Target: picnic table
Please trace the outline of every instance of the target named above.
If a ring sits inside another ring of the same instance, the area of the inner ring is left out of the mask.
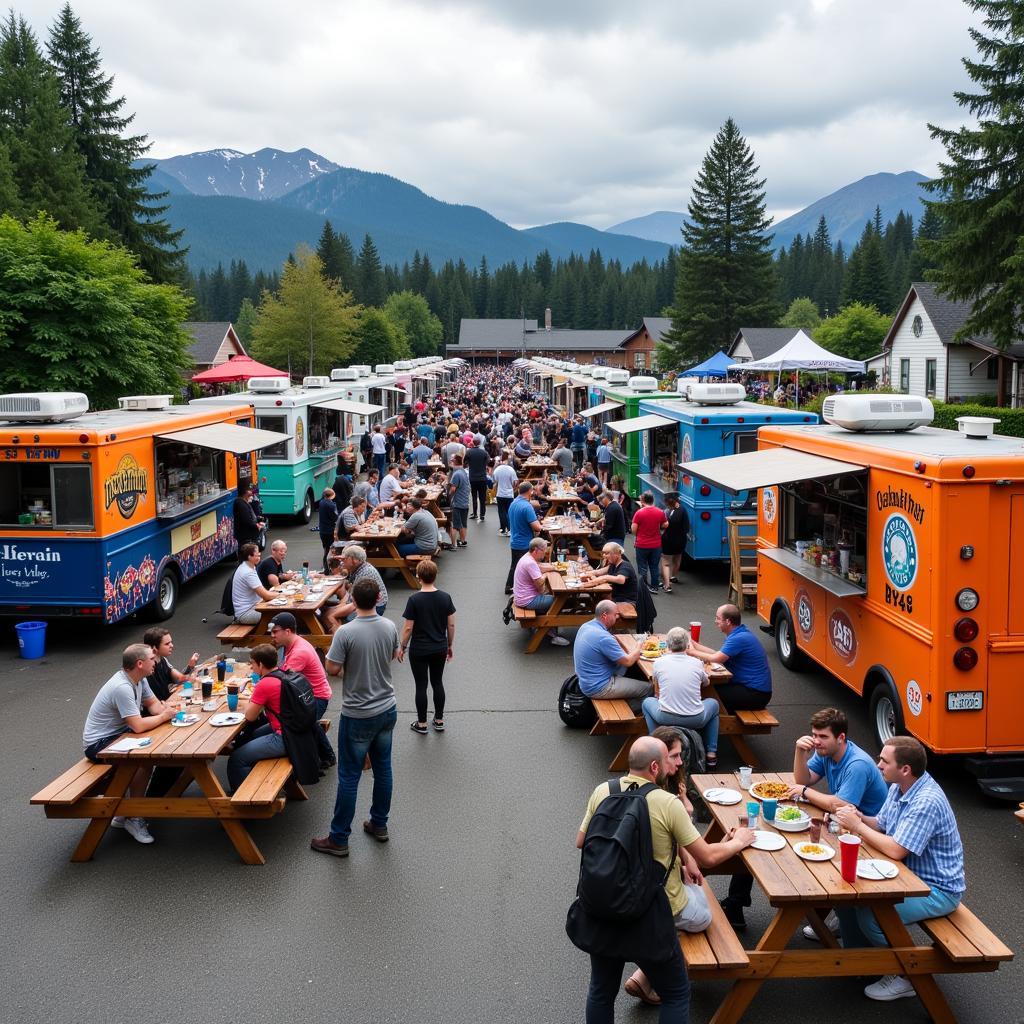
[[[581,545],[585,548],[588,558],[599,563],[603,557],[602,549],[603,543],[595,546],[593,539],[595,535],[593,525],[589,522],[570,514],[560,513],[549,513],[540,522],[541,534],[548,537],[555,549],[562,540],[566,546],[574,550]]]
[[[283,810],[286,796],[305,801],[306,793],[294,778],[288,757],[260,761],[234,794],[228,795],[212,767],[241,731],[245,722],[219,727],[209,724],[215,713],[227,711],[224,693],[228,680],[250,686],[249,674],[238,669],[221,684],[214,683],[217,711],[203,711],[201,698],[186,710],[200,718],[193,726],[177,727],[168,722],[142,735],[150,740],[149,745],[120,753],[113,749],[126,737],[120,737],[98,755],[99,765],[84,759],[30,799],[32,804],[43,805],[47,817],[91,819],[71,858],[74,863],[91,860],[114,816],[188,819],[217,818],[244,863],[257,866],[266,860],[244,825],[246,819],[268,819]],[[138,768],[180,768],[181,774],[165,796],[133,797],[127,791]],[[194,781],[200,795],[185,795],[185,791]],[[244,711],[248,698],[242,690],[238,710]]]
[[[549,485],[549,491],[545,498],[551,505],[558,506],[567,506],[575,504],[583,505],[587,504],[578,494],[574,488],[565,486],[560,482],[556,484]]]
[[[520,480],[535,480],[541,478],[553,469],[560,469],[559,464],[552,458],[541,455],[533,455],[522,462],[519,474]]]
[[[260,601],[255,607],[261,617],[257,625],[233,624],[218,632],[218,638],[224,645],[249,647],[268,642],[270,622],[276,614],[285,611],[292,613],[296,617],[297,634],[303,636],[316,646],[323,647],[329,645],[330,635],[325,629],[318,613],[345,582],[342,577],[326,576],[318,572],[310,574],[310,582],[307,587],[294,580],[270,589],[274,596],[270,601]]]
[[[368,561],[378,569],[397,568],[407,584],[414,590],[419,590],[419,582],[412,568],[417,556],[406,557],[400,554],[397,546],[399,542],[404,522],[386,518],[364,526],[359,530],[350,532],[350,541],[360,545],[366,549]]]
[[[713,894],[709,893],[714,919],[706,933],[679,936],[691,979],[734,980],[712,1019],[712,1024],[738,1022],[766,980],[897,974],[908,976],[932,1021],[953,1023],[956,1019],[934,977],[938,973],[993,970],[1014,955],[963,906],[951,915],[920,924],[933,939],[933,944],[917,945],[896,912],[894,905],[910,897],[927,895],[930,888],[901,862],[893,879],[843,881],[836,838],[824,833],[820,844],[835,849],[834,859],[816,862],[803,860],[793,848],[808,838],[807,832],[781,832],[768,822],[759,827],[782,836],[786,843],[777,853],[746,848],[739,857],[774,909],[774,916],[753,950],[745,950],[728,924]],[[823,923],[828,907],[870,907],[890,946],[840,950],[835,938]],[[738,824],[738,815],[746,813],[745,800],[729,807],[705,800],[713,820],[704,839],[713,843]],[[727,787],[739,790],[738,775],[718,773],[692,777],[701,797],[710,788]],[[786,948],[806,918],[822,941],[817,947]],[[792,773],[756,774],[752,779],[793,783]],[[861,848],[863,858],[883,856],[866,842]],[[728,873],[734,861],[719,866]]]

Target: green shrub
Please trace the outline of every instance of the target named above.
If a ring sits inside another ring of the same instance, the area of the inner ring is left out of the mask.
[[[994,418],[1000,421],[995,428],[995,434],[1006,436],[1024,437],[1024,409],[995,408],[987,405],[975,403],[967,404],[948,404],[933,400],[935,411],[934,426],[953,430],[957,429],[956,418],[962,416],[978,416]]]

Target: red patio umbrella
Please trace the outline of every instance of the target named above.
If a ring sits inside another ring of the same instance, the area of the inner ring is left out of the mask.
[[[256,377],[289,377],[288,373],[263,364],[246,355],[234,355],[226,362],[210,368],[191,377],[194,382],[209,384],[228,383],[243,381]]]

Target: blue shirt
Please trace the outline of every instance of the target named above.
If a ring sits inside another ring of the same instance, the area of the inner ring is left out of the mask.
[[[585,446],[587,438],[588,431],[587,427],[581,424],[577,424],[573,426],[571,434],[571,445],[576,446]]]
[[[606,444],[601,444],[597,450],[597,460],[599,464],[606,463],[610,463],[612,459],[611,449]]]
[[[538,519],[536,511],[530,502],[524,496],[520,495],[513,500],[508,510],[508,517],[510,529],[510,547],[514,550],[526,550],[535,535],[530,525]]]
[[[418,467],[425,467],[427,463],[433,455],[432,449],[426,445],[417,445],[412,451],[412,459]]]
[[[965,890],[963,848],[952,809],[945,795],[929,773],[925,772],[904,794],[896,784],[891,785],[884,803],[877,816],[879,829],[909,851],[904,864],[928,885],[953,895],[961,895]]]
[[[733,682],[743,685],[750,689],[770,693],[772,689],[771,671],[765,652],[758,639],[741,623],[727,637],[720,650],[728,658],[726,666],[733,676]]]
[[[620,672],[621,668],[617,663],[624,655],[623,649],[614,637],[599,620],[592,619],[579,628],[574,643],[573,654],[575,671],[578,677],[581,691],[588,696],[593,696],[605,688],[610,680]]]
[[[887,787],[877,766],[868,754],[851,741],[847,741],[846,753],[837,764],[832,758],[825,758],[816,753],[808,761],[807,767],[810,772],[826,779],[830,793],[853,805],[865,815],[875,816],[886,799]]]

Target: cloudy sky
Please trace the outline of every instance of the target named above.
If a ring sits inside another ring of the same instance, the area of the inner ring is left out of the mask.
[[[780,217],[851,181],[878,171],[934,173],[941,151],[931,140],[925,123],[960,124],[964,119],[951,94],[968,83],[960,58],[973,52],[966,28],[979,20],[958,0],[644,0],[353,0],[245,3],[71,0],[92,38],[158,158],[205,149],[310,148],[343,165],[392,174],[445,201],[475,204],[517,226],[569,219],[602,228],[658,209],[685,210],[693,177],[718,127],[731,115],[751,144],[767,182],[768,209]],[[42,35],[55,16],[59,0],[16,0],[12,5]]]

